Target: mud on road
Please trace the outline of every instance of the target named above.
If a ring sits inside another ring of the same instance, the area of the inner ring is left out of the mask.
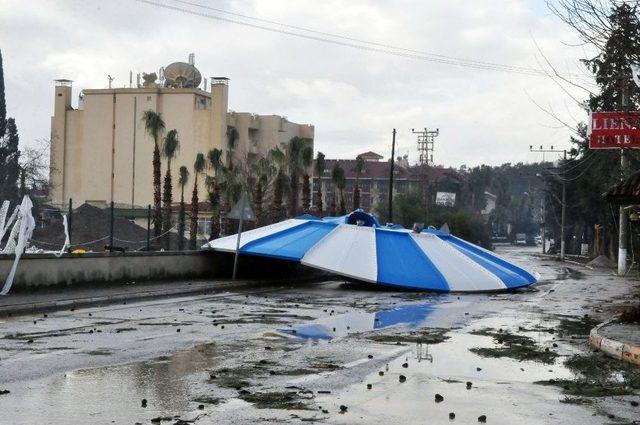
[[[607,319],[639,293],[638,282],[613,276],[610,272],[564,264],[536,255],[533,250],[505,247],[497,252],[541,273],[541,282],[529,290],[500,294],[446,295],[372,290],[370,286],[335,281],[173,299],[11,318],[0,322],[0,411],[10,424],[168,424],[307,423],[348,424],[359,423],[414,424],[488,423],[571,424],[632,423],[640,418],[640,371],[592,353],[586,344],[590,327]]]

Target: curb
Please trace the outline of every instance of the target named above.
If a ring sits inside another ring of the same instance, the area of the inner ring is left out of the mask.
[[[597,326],[590,331],[589,340],[589,344],[593,347],[614,358],[640,366],[640,346],[636,346],[629,344],[623,343],[601,335],[598,331],[606,325],[611,323],[613,321],[607,321]]]
[[[108,305],[124,302],[135,302],[156,299],[199,294],[208,295],[221,290],[231,290],[256,287],[263,288],[291,284],[291,279],[268,281],[226,281],[182,287],[177,289],[153,290],[94,297],[75,298],[44,302],[26,303],[4,306],[0,306],[0,317],[9,317],[44,312],[48,312],[79,308]],[[304,280],[297,279],[296,283],[304,282]]]

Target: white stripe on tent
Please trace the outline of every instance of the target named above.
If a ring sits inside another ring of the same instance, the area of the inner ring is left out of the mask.
[[[479,291],[486,290],[505,289],[506,285],[495,275],[448,244],[435,235],[423,233],[417,234],[413,232],[412,236],[417,244],[420,248],[442,274],[447,282],[451,291]]]
[[[377,260],[375,228],[342,224],[336,227],[309,250],[301,260],[302,264],[350,277],[375,283],[377,279]]]
[[[251,242],[268,236],[306,223],[309,220],[290,219],[273,224],[244,232],[242,232],[241,239],[240,248]],[[232,235],[216,239],[204,245],[203,248],[210,248],[215,250],[231,252],[235,252],[237,240],[237,234]]]

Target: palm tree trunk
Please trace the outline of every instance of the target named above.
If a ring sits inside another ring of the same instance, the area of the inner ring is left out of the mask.
[[[340,213],[341,215],[345,215],[346,213],[346,209],[344,199],[344,195],[342,187],[340,190]]]
[[[186,216],[184,197],[184,184],[181,188],[181,197],[179,213],[178,222],[178,250],[183,251],[184,249],[184,244],[185,222],[185,214]]]
[[[211,212],[211,230],[209,240],[216,239],[220,237],[220,201],[220,196],[219,187],[217,183],[213,186],[212,190],[210,202],[212,211]]]
[[[164,180],[163,195],[163,201],[164,213],[162,219],[163,245],[166,250],[170,249],[170,236],[169,231],[171,227],[172,205],[172,180],[170,166],[170,161],[168,165]]]
[[[162,221],[161,188],[161,164],[160,153],[157,142],[156,142],[153,153],[153,159],[152,163],[153,167],[153,179],[154,201],[154,211],[153,215],[154,235],[155,237],[159,237],[162,232]]]
[[[302,205],[304,214],[309,213],[310,209],[311,197],[310,176],[305,173],[303,177],[302,198]]]
[[[298,200],[299,196],[298,189],[298,176],[295,171],[291,173],[290,180],[290,187],[289,202],[287,214],[289,218],[297,216],[298,211]]]
[[[318,188],[317,192],[316,205],[317,213],[320,217],[321,216],[323,215],[322,186],[322,181],[319,177],[318,180]]]
[[[284,188],[284,175],[280,170],[276,178],[273,197],[272,216],[273,222],[277,222],[281,220],[282,212],[282,204]]]
[[[353,210],[356,210],[360,208],[360,189],[358,183],[355,184],[353,191]]]
[[[256,221],[257,226],[261,226],[263,222],[263,185],[259,177],[256,185],[254,202],[256,211]]]
[[[198,203],[199,202],[198,195],[198,187],[197,174],[194,183],[194,188],[192,194],[191,207],[190,230],[189,245],[189,249],[194,250],[196,249],[197,237],[198,211],[199,208]]]

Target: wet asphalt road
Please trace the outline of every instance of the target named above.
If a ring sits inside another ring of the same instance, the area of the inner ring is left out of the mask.
[[[446,295],[372,290],[367,286],[336,281],[170,299],[19,317],[0,321],[0,390],[11,390],[0,397],[0,424],[107,424],[190,423],[203,424],[315,422],[333,424],[353,423],[424,424],[476,423],[483,414],[489,424],[578,424],[627,423],[640,418],[640,409],[629,404],[639,395],[594,398],[591,404],[566,403],[558,387],[537,385],[535,381],[572,378],[573,373],[563,365],[563,358],[588,351],[585,334],[560,335],[546,330],[558,325],[563,318],[581,318],[585,315],[602,322],[638,294],[638,281],[615,277],[609,271],[593,270],[540,257],[531,249],[499,247],[497,252],[541,273],[541,282],[530,290],[502,294]],[[493,338],[473,332],[484,329],[519,331],[558,356],[553,363],[481,356],[469,350],[497,347]],[[418,344],[411,337],[435,328],[449,339]],[[436,402],[436,393],[444,400]]]

